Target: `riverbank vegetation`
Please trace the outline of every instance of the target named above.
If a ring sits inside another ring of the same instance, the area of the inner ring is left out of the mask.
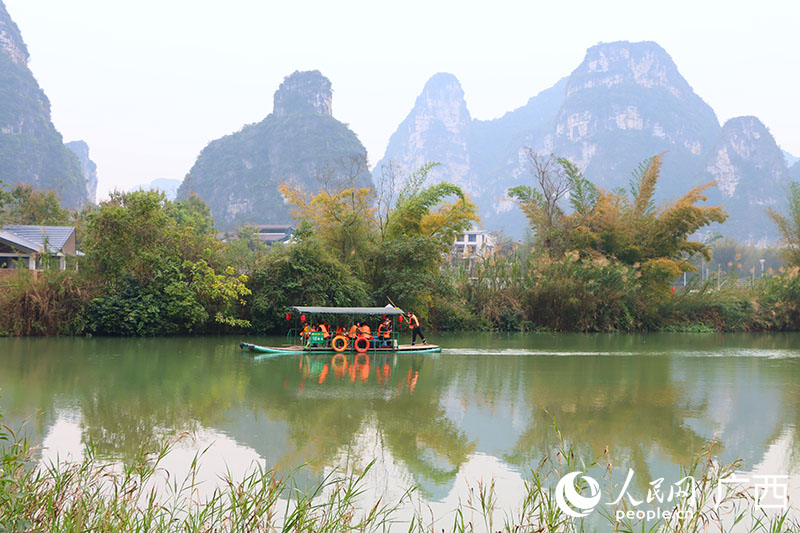
[[[406,177],[388,165],[371,189],[355,185],[367,162],[362,159],[339,162],[350,180],[325,179],[345,172],[320,172],[320,191],[312,193],[286,183],[280,192],[291,207],[296,229],[290,243],[269,246],[260,241],[254,228],[244,226],[230,242],[218,241],[207,206],[195,197],[174,203],[155,191],[116,193],[98,206],[75,214],[62,209],[52,194],[19,188],[0,194],[0,223],[75,224],[83,257],[77,259],[77,269],[61,273],[50,269],[35,275],[23,270],[0,281],[0,335],[67,335],[90,334],[133,336],[235,331],[282,333],[284,309],[291,305],[384,305],[391,300],[439,330],[578,331],[751,331],[800,329],[800,184],[789,184],[787,209],[770,211],[786,245],[780,251],[746,247],[714,237],[708,228],[728,218],[723,208],[705,205],[705,192],[713,183],[697,185],[675,201],[655,203],[662,158],[655,155],[636,171],[628,190],[603,191],[582,175],[570,161],[527,151],[531,183],[510,189],[509,196],[527,217],[531,238],[519,244],[498,236],[493,252],[467,254],[453,249],[454,240],[479,221],[477,207],[459,187],[445,182],[428,184],[432,163]]]

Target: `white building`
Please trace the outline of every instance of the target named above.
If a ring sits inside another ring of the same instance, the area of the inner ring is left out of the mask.
[[[459,236],[453,246],[453,251],[466,257],[479,256],[486,257],[494,253],[496,245],[496,241],[494,237],[490,232],[473,227],[472,229]]]

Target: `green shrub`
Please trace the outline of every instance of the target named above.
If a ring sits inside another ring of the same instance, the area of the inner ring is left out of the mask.
[[[582,258],[575,252],[559,260],[551,260],[545,257],[538,257],[531,262],[522,290],[522,303],[527,319],[536,326],[555,330],[578,331],[627,331],[635,329],[637,325],[633,314],[637,304],[635,274],[632,268],[602,257],[590,257]]]
[[[789,330],[800,330],[800,267],[790,267],[785,273],[764,279],[756,286],[759,292],[757,300],[759,306],[758,317],[762,321],[764,329]]]
[[[125,278],[112,291],[91,301],[87,311],[90,331],[97,334],[128,336],[147,336],[162,335],[193,331],[208,319],[208,315],[193,293],[186,284],[177,279],[169,280],[160,279],[151,284],[142,284],[132,278]]]
[[[338,306],[365,305],[368,300],[365,283],[352,274],[348,267],[330,256],[322,247],[309,239],[287,246],[276,246],[269,251],[256,268],[248,282],[248,286],[252,293],[249,299],[249,305],[252,327],[256,332],[277,332],[283,325],[283,315],[287,307],[297,305]]]

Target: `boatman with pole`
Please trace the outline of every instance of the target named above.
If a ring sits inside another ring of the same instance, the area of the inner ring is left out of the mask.
[[[409,326],[412,331],[412,341],[411,346],[415,345],[416,340],[418,335],[422,341],[423,345],[427,344],[426,340],[420,326],[419,320],[417,316],[414,312],[410,312],[408,316],[408,320]]]

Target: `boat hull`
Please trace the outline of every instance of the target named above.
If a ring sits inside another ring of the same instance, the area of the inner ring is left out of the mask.
[[[260,353],[279,355],[299,353],[314,354],[332,354],[339,353],[331,348],[323,347],[311,347],[307,348],[302,346],[271,347],[241,342],[239,346],[243,350]],[[398,345],[397,348],[371,348],[365,352],[369,354],[384,353],[437,353],[441,352],[441,347],[437,345]],[[348,350],[347,353],[357,353],[352,350]]]

